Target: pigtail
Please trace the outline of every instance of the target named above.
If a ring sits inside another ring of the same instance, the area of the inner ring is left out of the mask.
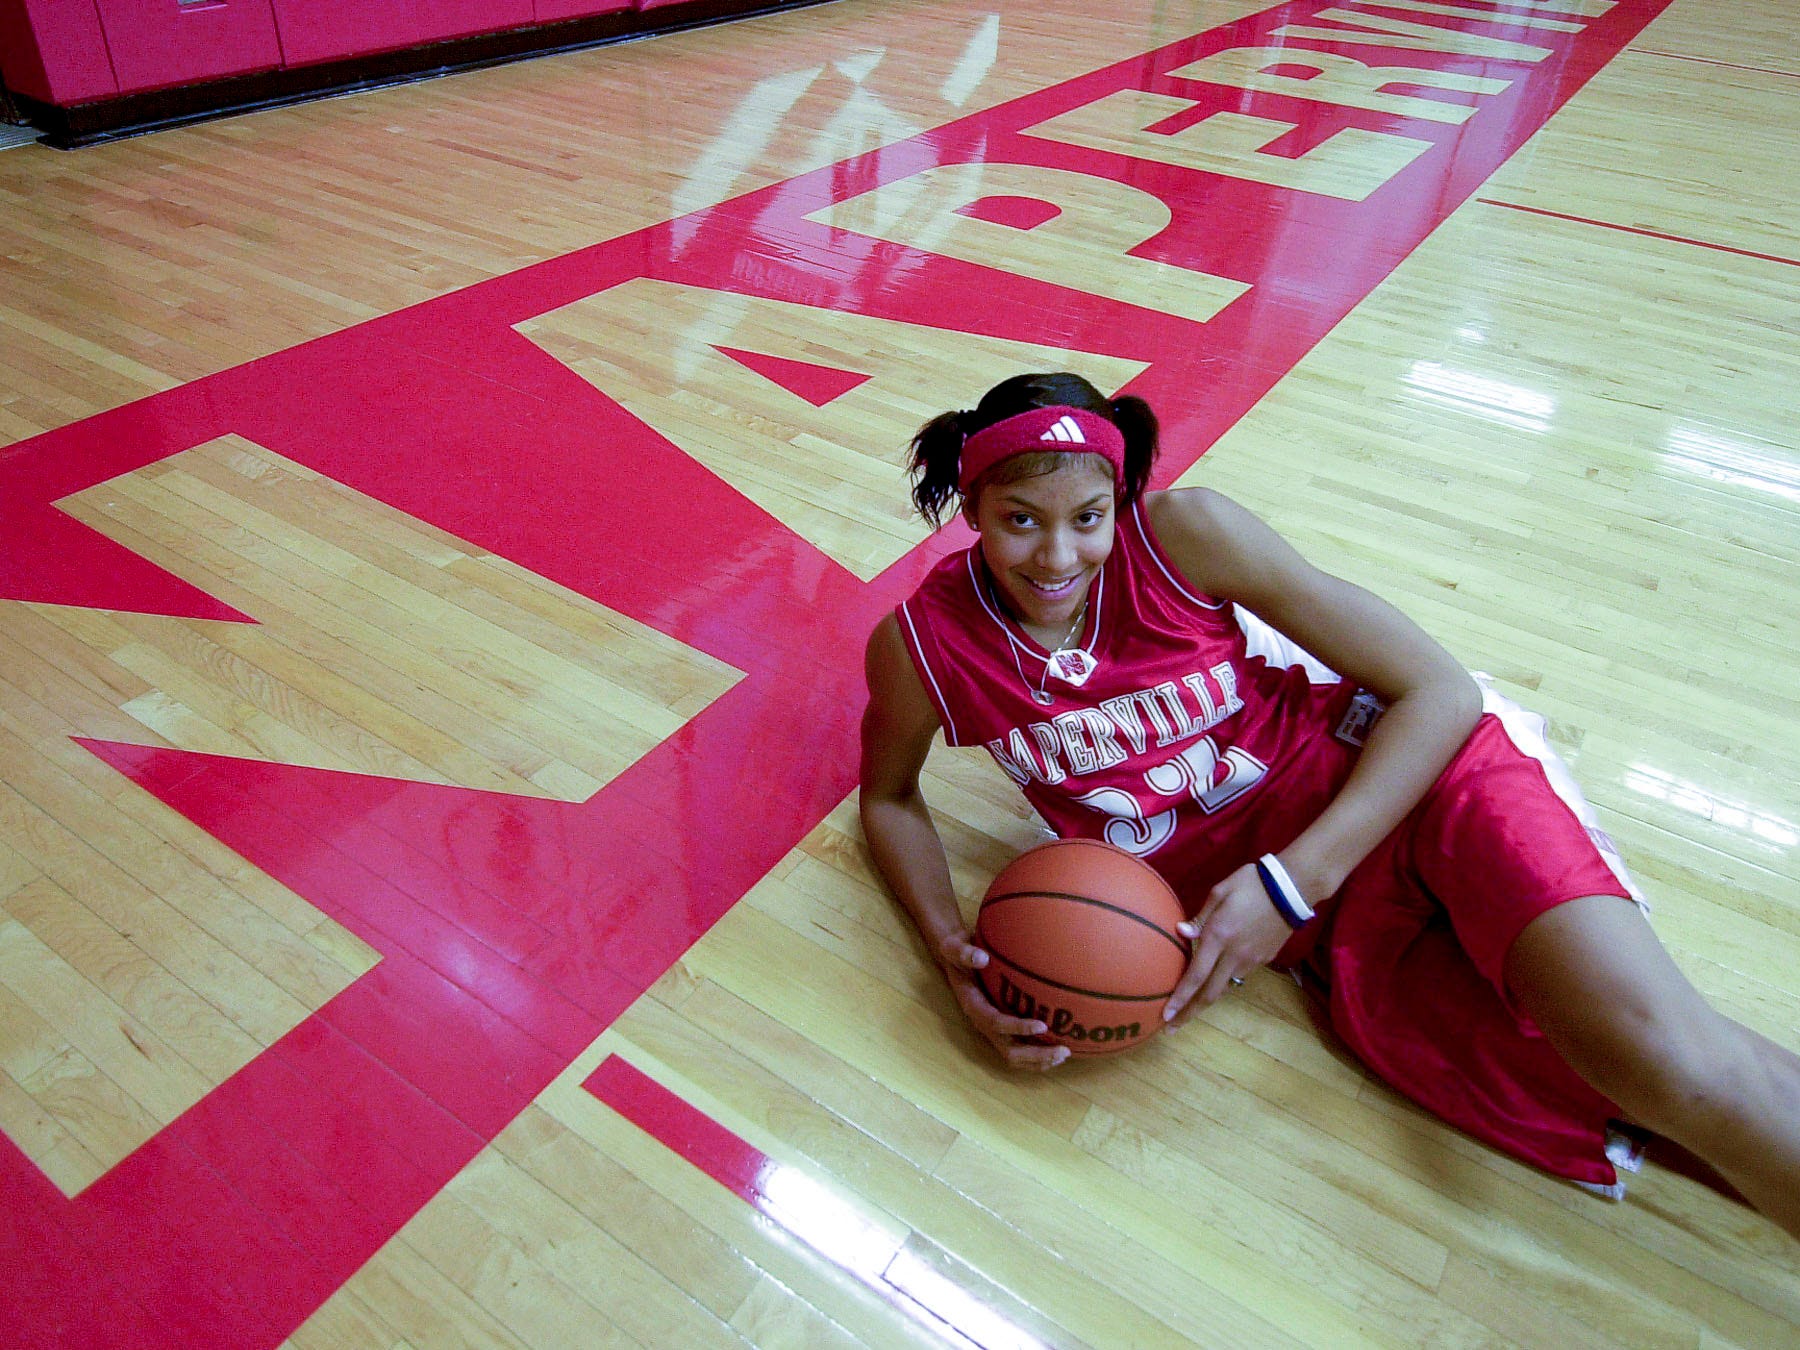
[[[941,527],[947,508],[958,495],[958,475],[968,414],[953,411],[940,414],[924,424],[912,439],[909,467],[913,482],[911,496],[915,508],[935,528]]]
[[[1123,395],[1110,401],[1105,413],[1121,431],[1125,444],[1121,506],[1128,506],[1139,498],[1147,486],[1158,452],[1159,426],[1155,415],[1147,401],[1133,395]]]

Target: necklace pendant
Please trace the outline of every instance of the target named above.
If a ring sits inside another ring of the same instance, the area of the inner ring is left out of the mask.
[[[1031,690],[1031,696],[1034,702],[1046,706],[1050,704],[1054,701],[1054,696],[1045,690],[1041,689]]]
[[[1081,648],[1064,648],[1051,652],[1046,665],[1046,677],[1052,676],[1075,688],[1084,685],[1097,667],[1097,662],[1091,654]]]

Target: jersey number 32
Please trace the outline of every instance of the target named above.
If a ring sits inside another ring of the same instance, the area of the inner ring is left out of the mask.
[[[1216,812],[1254,788],[1267,772],[1267,766],[1240,748],[1232,747],[1221,753],[1212,736],[1203,736],[1169,759],[1145,771],[1145,783],[1158,795],[1173,799],[1168,809],[1146,817],[1136,797],[1118,788],[1101,787],[1073,799],[1111,818],[1101,832],[1105,841],[1143,858],[1153,853],[1171,837],[1183,799],[1191,799],[1207,814]]]

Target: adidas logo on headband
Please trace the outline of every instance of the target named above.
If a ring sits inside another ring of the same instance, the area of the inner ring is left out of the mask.
[[[1059,404],[1048,408],[1034,408],[995,423],[965,439],[958,462],[958,489],[966,496],[979,477],[1000,460],[1020,453],[1045,451],[1100,455],[1112,466],[1115,486],[1123,486],[1125,443],[1120,429],[1104,415]]]

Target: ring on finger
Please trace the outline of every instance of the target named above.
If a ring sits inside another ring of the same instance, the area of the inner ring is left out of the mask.
[[[1241,987],[1245,984],[1245,980],[1240,977],[1233,976],[1228,978],[1229,985],[1233,987]]]

